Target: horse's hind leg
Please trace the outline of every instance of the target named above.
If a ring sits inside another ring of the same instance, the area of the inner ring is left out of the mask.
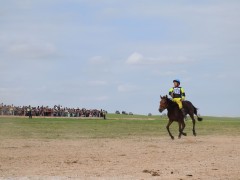
[[[179,133],[178,137],[180,140],[181,136],[182,135],[186,136],[186,133],[183,132],[183,131],[185,127],[184,119],[182,122],[178,122],[179,126]]]
[[[182,123],[178,122],[179,126],[179,133],[178,137],[180,140],[182,133],[182,129],[181,124]]]
[[[185,127],[185,123],[183,119],[181,122],[178,122],[179,126],[179,136],[178,137],[180,140],[181,136],[181,135],[186,136],[187,136],[187,134],[183,132],[183,131]]]
[[[193,130],[192,128],[193,134],[195,137],[197,135],[195,129],[195,120],[193,112],[192,114],[191,112],[190,116],[192,120],[193,126]]]
[[[182,127],[182,135],[187,136],[187,135],[188,134],[183,132],[185,128],[185,122],[183,120]]]
[[[166,127],[170,137],[171,137],[172,140],[174,140],[174,137],[171,133],[169,128],[173,121],[171,120],[170,119]]]

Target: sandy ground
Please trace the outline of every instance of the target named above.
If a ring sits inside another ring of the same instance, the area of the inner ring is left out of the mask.
[[[226,137],[228,136],[214,137],[207,136],[199,137],[193,137],[189,136],[179,140],[177,139],[173,141],[168,137],[153,138],[149,137],[135,137],[124,139],[90,139],[68,140],[16,140],[10,139],[0,141],[0,179],[83,179],[177,179],[212,179],[223,179],[240,180],[240,137],[236,136]]]

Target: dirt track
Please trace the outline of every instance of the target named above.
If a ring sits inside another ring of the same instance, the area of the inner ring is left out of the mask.
[[[78,141],[68,140],[4,140],[0,142],[0,179],[205,179],[225,179],[240,180],[240,137],[236,136],[228,137],[224,136],[218,137],[210,137],[206,136],[200,137],[193,137],[189,136],[182,139],[173,141],[168,137],[161,138],[139,137],[124,139],[79,139]]]

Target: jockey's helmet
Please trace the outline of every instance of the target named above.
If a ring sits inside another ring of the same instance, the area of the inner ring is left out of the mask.
[[[179,83],[180,86],[180,80],[178,79],[174,79],[173,82],[175,82]]]

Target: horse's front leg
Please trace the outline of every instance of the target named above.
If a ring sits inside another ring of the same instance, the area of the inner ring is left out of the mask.
[[[169,119],[169,121],[166,127],[170,137],[171,137],[172,140],[174,140],[174,137],[171,133],[169,128],[173,121]]]

